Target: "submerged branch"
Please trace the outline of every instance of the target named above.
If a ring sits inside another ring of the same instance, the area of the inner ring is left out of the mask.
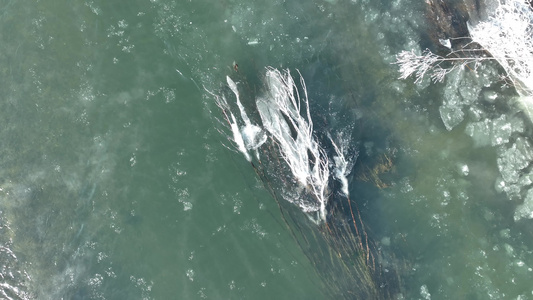
[[[253,114],[248,111],[251,102],[241,102],[240,88],[246,85],[227,77],[223,95],[213,95],[224,117],[228,137],[233,141],[234,147],[249,161],[266,188],[273,196],[281,211],[281,217],[302,250],[323,277],[325,287],[335,299],[390,299],[399,289],[397,278],[388,276],[393,272],[381,270],[378,266],[384,258],[369,237],[356,203],[351,201],[349,194],[348,178],[358,154],[351,147],[351,135],[345,137],[341,131],[333,136],[326,131],[327,140],[322,141],[331,148],[328,153],[315,134],[305,82],[299,71],[300,81],[295,81],[288,70],[267,69],[264,79],[265,88],[261,96],[256,98]],[[340,190],[336,193],[329,190],[339,185],[331,183],[330,178],[340,183]],[[331,202],[333,195],[341,197]]]
[[[317,203],[310,203],[306,201],[300,202],[300,207],[306,212],[317,211],[320,220],[325,221],[327,213],[326,208],[328,197],[329,160],[324,150],[315,139],[305,84],[300,74],[300,81],[303,92],[302,97],[289,71],[284,72],[268,67],[265,79],[267,91],[265,96],[257,99],[256,103],[264,128],[276,142],[279,146],[281,156],[300,185],[308,190]]]

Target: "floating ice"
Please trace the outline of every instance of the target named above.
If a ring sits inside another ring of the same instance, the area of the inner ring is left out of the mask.
[[[461,97],[461,103],[466,105],[470,105],[474,103],[478,99],[481,89],[482,85],[478,82],[474,80],[468,80],[468,77],[460,81],[458,89],[459,94]]]
[[[442,120],[447,130],[450,131],[464,120],[465,116],[463,109],[470,106],[478,100],[482,85],[481,79],[470,74],[464,74],[464,72],[451,72],[446,82],[446,86],[444,90],[444,101],[439,110]]]
[[[503,179],[506,183],[515,183],[519,181],[521,171],[528,166],[533,158],[533,152],[530,144],[525,138],[519,137],[513,145],[509,148],[502,151],[501,152],[497,161],[498,167]]]
[[[467,125],[466,129],[466,133],[473,138],[475,146],[486,146],[491,144],[492,135],[492,128],[493,128],[491,120],[486,119],[486,120],[478,122],[474,122]]]
[[[500,235],[502,238],[509,239],[511,237],[510,230],[511,229],[506,228],[508,229],[503,229],[500,231]]]
[[[248,39],[250,40],[246,43],[249,45],[255,45],[259,44],[259,40],[255,38],[251,38],[253,39]]]
[[[483,94],[483,99],[488,102],[492,103],[493,102],[498,98],[498,94],[494,91],[484,91]]]
[[[455,105],[442,105],[439,109],[440,115],[445,127],[448,131],[450,131],[464,120],[464,113],[462,110],[461,106]]]
[[[452,45],[451,47],[451,43],[450,39],[439,39],[439,43],[449,49],[451,49]]]
[[[422,299],[430,300],[431,298],[431,294],[430,294],[426,285],[422,285],[420,289],[420,295],[424,298]]]
[[[533,219],[533,189],[529,189],[531,190],[528,190],[527,194],[523,203],[517,206],[516,210],[515,208],[514,219],[516,221],[518,221],[522,219]]]
[[[504,192],[509,196],[519,196],[520,192],[520,186],[514,183],[508,183],[502,178],[498,178],[498,179],[495,184],[495,187],[496,191],[501,192],[499,193]]]
[[[522,133],[524,130],[524,123],[522,119],[516,118],[511,118],[509,121],[507,115],[502,115],[498,118],[492,120],[488,119],[478,122],[473,122],[467,125],[465,132],[472,137],[476,146],[486,146],[490,145],[494,146],[508,143],[511,136],[514,132]]]
[[[460,174],[464,176],[468,176],[469,174],[469,170],[470,172],[468,165],[466,164],[458,164],[458,170]]]
[[[195,273],[194,270],[190,269],[189,268],[186,272],[186,274],[187,278],[191,281],[194,281],[194,277]]]
[[[533,158],[533,151],[529,148],[531,147],[529,141],[522,137],[519,137],[509,148],[504,147],[500,148],[499,155],[497,162],[501,177],[497,181],[495,185],[496,190],[500,192],[505,192],[510,197],[522,198],[522,193],[524,187],[527,187],[533,184],[533,170],[526,171],[526,169],[530,164]]]

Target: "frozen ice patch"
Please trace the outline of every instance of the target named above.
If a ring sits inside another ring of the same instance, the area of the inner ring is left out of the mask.
[[[530,144],[525,138],[519,137],[513,145],[509,148],[502,151],[501,152],[497,161],[498,167],[501,175],[506,183],[515,183],[519,181],[521,171],[528,166],[533,158],[533,152]]]
[[[451,49],[451,43],[450,39],[439,39],[439,43],[447,48]]]
[[[187,277],[190,281],[194,281],[194,274],[195,276],[194,270],[190,269],[186,271],[186,275]]]
[[[516,209],[515,208],[514,219],[516,221],[518,221],[522,219],[533,219],[533,189],[529,189],[531,190],[528,190],[527,195],[524,201],[521,205],[518,205]]]
[[[492,120],[488,119],[478,122],[473,122],[467,125],[465,132],[472,137],[476,146],[486,146],[490,145],[495,146],[504,144],[509,142],[511,135],[515,132],[523,133],[524,129],[524,123],[522,119],[516,118],[511,118],[509,121],[507,115],[503,115],[498,118]]]
[[[466,164],[458,164],[458,170],[459,174],[464,176],[468,176],[470,171],[469,168],[470,167]]]
[[[420,289],[420,295],[424,298],[422,299],[430,300],[431,298],[431,294],[430,294],[426,285],[422,285]]]
[[[183,205],[183,210],[185,211],[187,211],[191,210],[193,206],[191,202],[185,201],[181,201]]]
[[[257,38],[252,38],[248,40],[247,44],[250,45],[255,45],[259,44],[259,39]]]
[[[457,105],[455,105],[445,104],[440,107],[439,110],[441,118],[447,130],[450,131],[464,120],[464,113],[462,110],[461,106]]]

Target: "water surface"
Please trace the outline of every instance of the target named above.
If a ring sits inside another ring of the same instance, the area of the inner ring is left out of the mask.
[[[376,246],[394,258],[382,264],[399,271],[404,299],[532,299],[530,283],[532,268],[530,209],[520,206],[529,195],[531,154],[530,147],[531,123],[514,103],[513,88],[502,87],[497,66],[489,64],[476,71],[455,72],[446,82],[437,85],[398,80],[395,54],[404,49],[417,49],[426,44],[424,9],[417,1],[219,1],[131,1],[124,3],[55,0],[51,1],[0,1],[0,121],[0,222],[1,296],[10,299],[325,299],[328,295],[320,277],[291,235],[273,198],[240,153],[230,150],[217,119],[223,118],[210,93],[224,89],[227,75],[235,76],[250,88],[250,96],[260,94],[265,67],[299,69],[306,81],[317,132],[337,132],[353,127],[353,146],[360,154],[351,176],[351,191]],[[247,107],[254,99],[242,98]]]

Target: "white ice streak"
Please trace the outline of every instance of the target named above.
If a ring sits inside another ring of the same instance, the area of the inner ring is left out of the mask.
[[[235,118],[232,112],[231,114],[230,112],[231,120],[230,124],[233,136],[233,139],[237,146],[239,151],[244,155],[247,161],[251,162],[251,158],[246,148],[242,134]]]
[[[268,68],[265,78],[267,89],[266,97],[257,98],[257,107],[262,120],[265,130],[269,132],[278,145],[282,156],[299,184],[308,190],[317,203],[300,203],[300,207],[307,212],[318,211],[320,220],[326,220],[326,207],[328,195],[329,160],[324,150],[315,139],[313,132],[313,124],[310,114],[309,105],[305,83],[300,73],[300,82],[304,94],[300,95],[298,88],[288,70],[284,73],[272,68]]]
[[[354,161],[350,160],[347,160],[345,151],[347,151],[346,142],[345,140],[341,140],[340,147],[336,144],[330,134],[327,134],[334,148],[336,154],[337,155],[333,156],[334,164],[333,176],[341,183],[341,190],[343,194],[347,197],[349,197],[349,192],[348,181],[347,177],[352,169]]]
[[[248,150],[255,150],[260,147],[266,141],[267,137],[263,131],[259,126],[252,124],[242,105],[239,95],[239,91],[237,88],[237,84],[228,76],[225,77],[229,87],[235,96],[244,125],[239,128],[235,120],[235,116],[231,113],[232,122],[231,123],[231,129],[234,139],[238,146],[240,152],[242,152],[248,161],[252,162],[250,155],[248,154]],[[259,155],[257,151],[255,152],[257,159],[259,159]]]
[[[236,102],[240,113],[241,121],[239,122],[231,110],[231,108],[224,95],[219,96],[207,91],[216,98],[217,105],[221,108],[230,127],[233,137],[233,142],[236,144],[238,151],[244,155],[247,161],[251,162],[251,157],[249,153],[249,150],[256,150],[266,141],[267,137],[263,130],[259,126],[252,124],[240,100],[240,95],[238,91],[237,84],[227,75],[226,80],[228,85],[232,91],[236,98]],[[258,152],[255,151],[256,156],[258,159]]]

